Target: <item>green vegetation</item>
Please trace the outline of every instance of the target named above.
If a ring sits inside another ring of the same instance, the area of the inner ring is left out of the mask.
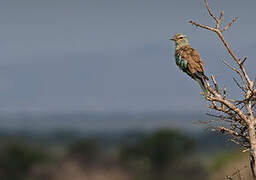
[[[68,150],[67,156],[78,162],[82,165],[87,166],[91,166],[97,163],[98,163],[99,159],[100,159],[101,149],[98,143],[97,144],[97,140],[89,139],[83,139],[85,140],[81,140],[77,141],[71,145],[70,146]]]
[[[25,179],[26,175],[28,174],[30,169],[37,164],[41,163],[45,163],[50,160],[50,156],[46,152],[46,151],[41,148],[22,142],[10,142],[12,143],[2,144],[0,151],[0,179],[16,180],[21,179],[19,180]]]
[[[170,177],[178,179],[204,179],[206,176],[206,174],[202,167],[191,160],[190,156],[193,151],[195,145],[193,141],[189,138],[175,131],[166,130],[162,130],[154,133],[154,134],[145,137],[135,144],[128,145],[124,145],[121,149],[121,154],[120,154],[123,165],[135,173],[138,179],[170,179]],[[192,170],[197,171],[201,173],[199,173],[193,177],[189,177],[185,174],[181,175],[176,172],[184,172]]]
[[[248,156],[248,154],[246,153],[242,153],[240,149],[234,149],[236,150],[225,152],[226,151],[219,152],[212,157],[212,161],[209,167],[209,170],[212,171],[216,171],[224,167],[232,161],[236,161],[240,159],[242,159],[246,156]]]
[[[60,135],[51,139],[33,137],[32,141],[23,137],[22,138],[0,137],[0,179],[9,180],[64,180],[83,179],[89,175],[91,180],[168,180],[172,179],[179,180],[205,180],[209,179],[209,175],[215,172],[219,172],[236,159],[238,162],[242,155],[239,151],[228,152],[221,152],[213,154],[208,153],[206,159],[211,161],[208,164],[197,158],[201,155],[196,152],[198,147],[203,147],[202,138],[198,145],[198,138],[194,138],[186,136],[176,131],[166,129],[146,134],[136,133],[128,133],[122,136],[117,137],[117,134],[100,136],[91,136],[87,138],[80,136],[64,136]],[[212,136],[203,138],[210,142]],[[219,175],[218,177],[224,177],[228,174]]]

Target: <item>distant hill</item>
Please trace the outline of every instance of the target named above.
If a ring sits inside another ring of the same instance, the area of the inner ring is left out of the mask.
[[[3,131],[19,132],[46,133],[60,131],[73,131],[83,133],[117,132],[134,131],[151,131],[156,130],[162,128],[169,128],[180,129],[185,131],[192,132],[202,131],[205,127],[200,125],[195,125],[193,122],[200,120],[204,120],[209,118],[203,113],[198,112],[196,113],[185,113],[187,114],[176,112],[160,112],[138,113],[85,113],[80,113],[0,113],[0,129],[3,133]]]

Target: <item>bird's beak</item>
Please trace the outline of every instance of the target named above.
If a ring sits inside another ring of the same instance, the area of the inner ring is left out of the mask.
[[[176,40],[172,38],[171,38],[172,39],[168,39],[174,41]]]

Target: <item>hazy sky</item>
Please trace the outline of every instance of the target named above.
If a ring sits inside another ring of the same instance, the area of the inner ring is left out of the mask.
[[[199,51],[205,62],[206,74],[215,74],[221,84],[225,84],[229,87],[234,87],[229,69],[223,67],[222,60],[232,61],[217,38],[215,34],[192,26],[187,21],[195,20],[205,24],[213,24],[212,20],[208,17],[207,12],[201,0],[186,1],[182,0],[65,0],[2,0],[0,6],[0,106],[0,111],[123,111],[129,111],[196,110],[206,110],[204,99],[200,94],[199,86],[176,67],[173,56],[174,52],[174,45],[167,40],[174,34],[180,32],[186,33],[193,47]],[[211,0],[210,5],[216,12],[225,9],[224,22],[227,23],[234,16],[239,16],[238,20],[224,36],[240,57],[248,56],[247,66],[251,76],[255,76],[256,60],[252,53],[256,48],[256,35],[255,10],[256,0]],[[232,91],[236,96],[239,91]]]

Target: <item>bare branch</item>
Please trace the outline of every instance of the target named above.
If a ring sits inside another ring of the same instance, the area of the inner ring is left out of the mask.
[[[216,22],[217,24],[218,22],[219,21],[217,17],[215,16],[214,15],[211,11],[208,4],[207,0],[204,0],[205,4],[209,14]]]
[[[226,87],[224,87],[223,92],[223,98],[226,99]]]
[[[229,64],[227,61],[223,60],[223,63],[231,69],[237,73],[238,73],[238,74],[240,77],[245,87],[248,88],[248,87],[245,81],[244,82],[244,78],[241,72],[237,69]]]
[[[227,116],[220,115],[216,115],[208,113],[206,113],[206,115],[217,118],[220,120],[231,119],[233,119]],[[212,121],[211,120],[211,122],[212,122]]]
[[[214,101],[219,102],[223,104],[227,107],[233,111],[247,124],[249,123],[247,116],[237,107],[233,104],[231,103],[227,100],[225,100],[219,96],[215,97],[212,97],[212,101]]]
[[[237,137],[239,137],[239,134],[236,132],[227,128],[223,127],[219,127],[219,129],[223,134],[225,132]]]
[[[256,95],[256,89],[255,91],[256,87],[256,77],[255,80],[254,80],[252,89],[254,90],[254,94]]]
[[[241,173],[241,171],[243,171],[249,167],[245,165],[244,167],[240,169],[236,168],[236,170],[233,174],[229,175],[228,175],[225,177],[229,180],[233,180],[235,176],[236,177],[237,175],[238,179],[239,180],[243,179],[242,178]]]
[[[222,21],[224,14],[224,10],[222,10],[220,14],[219,21]]]
[[[241,143],[235,140],[235,139],[231,139],[229,140],[235,144],[240,145]]]
[[[237,56],[236,56],[223,36],[223,32],[227,31],[236,21],[239,18],[235,17],[221,30],[220,27],[224,15],[224,11],[221,11],[219,18],[214,15],[209,7],[207,0],[204,0],[207,10],[209,14],[216,22],[215,27],[205,25],[192,21],[190,21],[191,24],[196,26],[216,33],[224,45],[226,49],[230,55],[236,63],[238,68],[235,68],[225,61],[223,61],[225,65],[230,68],[238,74],[242,82],[242,85],[239,84],[237,80],[233,78],[236,84],[244,93],[245,98],[242,100],[238,100],[228,99],[226,93],[226,88],[223,89],[223,94],[221,94],[219,87],[213,75],[211,75],[213,86],[210,85],[208,81],[206,81],[206,87],[209,92],[208,94],[204,94],[205,99],[209,101],[212,105],[209,106],[209,108],[221,112],[221,115],[217,115],[207,114],[218,119],[223,125],[218,127],[218,130],[224,133],[228,133],[234,137],[230,140],[236,143],[241,143],[242,146],[250,148],[251,166],[251,170],[253,174],[254,179],[256,180],[256,161],[255,163],[256,155],[256,134],[255,130],[256,126],[256,119],[252,108],[256,105],[256,78],[254,82],[252,82],[245,69],[244,64],[247,59],[247,56],[242,60]],[[236,176],[241,179],[240,170],[237,170]],[[229,179],[233,179],[233,177],[227,176]]]
[[[215,118],[215,120],[201,121],[201,120],[193,122],[193,124],[209,124],[214,122],[218,122],[220,120],[216,120]]]
[[[237,81],[233,76],[233,79],[236,84],[242,91],[246,93],[245,89],[244,89]]]
[[[221,126],[222,127],[217,127],[216,130],[220,131],[222,133],[226,133],[232,135],[234,138],[241,139],[247,138],[242,135],[231,129],[229,129],[225,127]]]
[[[216,90],[219,95],[220,93],[220,92],[217,84],[214,76],[212,75],[211,74],[211,78],[215,87],[215,91]]]
[[[251,88],[252,90],[253,83],[250,79],[243,65],[244,64],[241,64],[240,60],[235,56],[234,52],[233,52],[224,38],[222,34],[218,29],[217,31],[215,31],[218,35],[222,41],[224,45],[228,51],[229,53],[237,63],[239,66],[248,84],[250,90]]]
[[[206,25],[202,25],[193,21],[190,21],[188,22],[196,26],[206,29],[211,31],[216,32],[216,29],[208,26]]]
[[[243,153],[246,152],[247,152],[251,149],[248,148],[242,151]]]
[[[229,24],[225,26],[226,27],[222,29],[221,32],[223,32],[227,31],[232,24],[238,19],[238,17],[234,17]]]
[[[226,94],[226,87],[224,87],[223,92],[223,99],[226,99],[227,95]],[[222,107],[224,110],[225,107],[222,103]]]
[[[244,61],[241,61],[240,65],[243,65],[244,63],[247,59],[247,57],[246,57],[242,60]]]

